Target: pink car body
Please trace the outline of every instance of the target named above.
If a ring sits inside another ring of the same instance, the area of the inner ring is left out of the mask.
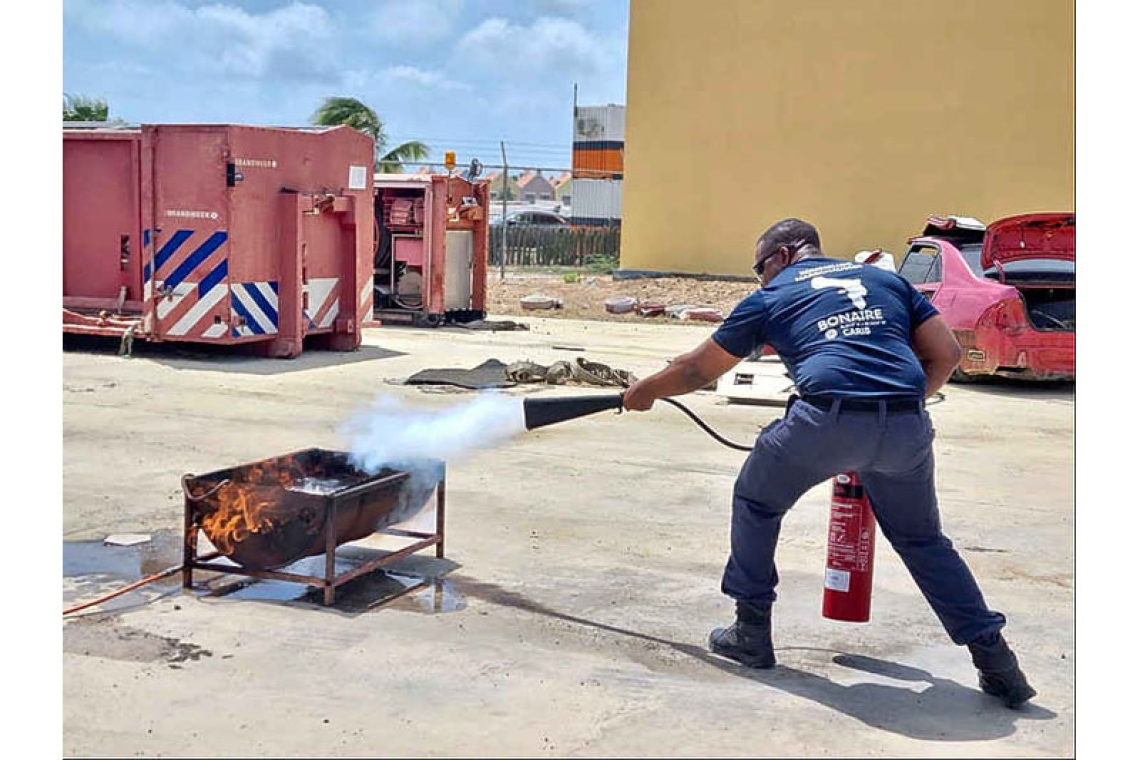
[[[1039,380],[1075,380],[1075,215],[1071,213],[1034,213],[1005,218],[986,226],[975,220],[951,217],[930,217],[922,235],[911,239],[898,272],[932,301],[955,334],[963,349],[963,359],[953,379],[964,382],[987,374]]]

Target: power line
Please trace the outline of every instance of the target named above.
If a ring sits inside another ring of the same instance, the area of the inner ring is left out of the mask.
[[[489,143],[484,144],[468,143],[460,141],[433,141],[429,142],[422,139],[418,141],[427,143],[432,150],[447,149],[456,149],[493,150],[497,153],[501,152],[497,146]],[[540,148],[516,147],[520,152],[533,154],[569,154],[574,149],[568,145],[563,148]],[[398,141],[390,140],[385,144],[385,148],[407,141]]]
[[[569,172],[573,170],[569,167],[553,167],[535,166],[527,164],[513,164],[510,166],[521,171],[536,171]],[[415,161],[402,161],[401,164],[412,166],[427,166],[446,167],[445,163],[439,162]],[[484,169],[503,169],[504,165],[500,165],[483,163]],[[463,162],[457,161],[456,168],[460,168],[460,166]]]
[[[413,139],[422,142],[436,144],[494,146],[492,141],[462,140],[443,138],[432,138],[418,137]],[[554,150],[571,149],[572,145],[568,142],[565,146],[553,145],[518,145],[529,150],[547,151]],[[399,142],[406,142],[411,140],[388,138],[388,143]]]
[[[481,163],[484,169],[508,169],[513,168],[521,172],[530,171],[555,172],[569,172],[575,174],[577,178],[584,179],[592,178],[588,175],[602,175],[594,178],[603,179],[612,179],[613,171],[598,169],[574,169],[570,167],[550,167],[513,164],[509,167],[501,165]],[[415,161],[402,161],[401,164],[407,166],[417,166],[440,167],[446,168],[445,164],[441,162]],[[457,161],[455,168],[460,170],[461,175],[463,161]]]
[[[498,146],[489,145],[471,145],[453,142],[429,143],[429,150],[458,150],[500,153]],[[568,155],[572,153],[572,149],[568,148],[564,150],[524,148],[517,148],[517,152],[533,155]]]
[[[560,153],[538,154],[525,151],[511,151],[512,163],[570,163],[572,155],[569,151]],[[476,157],[481,159],[501,152],[490,147],[483,149],[471,149],[448,145],[446,150],[456,152],[458,156]],[[445,150],[432,150],[426,158],[435,159],[441,158]]]
[[[516,164],[523,163],[536,163],[571,164],[571,155],[541,155],[522,153],[518,153],[511,151],[511,162]],[[500,152],[488,150],[482,151],[455,150],[456,156],[470,156],[482,160]],[[430,159],[439,159],[443,157],[444,151],[440,151],[424,157]]]
[[[512,156],[519,156],[524,162],[531,161],[566,161],[572,154],[572,150],[568,147],[563,149],[543,148],[519,148],[512,146]],[[500,152],[498,146],[487,144],[480,145],[464,143],[457,141],[442,141],[429,146],[430,153],[437,154],[447,150],[476,155],[487,155]]]
[[[405,142],[415,140],[427,142],[489,145],[498,148],[498,140],[475,138],[441,137],[415,137],[397,140],[389,135],[389,142]],[[538,148],[569,149],[567,144],[556,143],[537,143],[521,141],[504,140],[505,144],[512,145]]]
[[[512,160],[508,168],[520,173],[533,171],[562,173],[575,172],[579,174],[594,173],[613,173],[600,170],[573,169],[567,166],[552,166],[542,165],[538,162],[530,163],[525,162],[517,163]],[[445,167],[444,162],[418,161],[401,161],[401,165],[410,166]],[[503,165],[480,162],[485,169],[504,169]],[[456,160],[455,169],[463,170],[471,162],[462,160]]]

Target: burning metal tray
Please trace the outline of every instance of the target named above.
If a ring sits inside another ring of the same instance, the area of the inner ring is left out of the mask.
[[[419,463],[429,477],[403,470],[386,469],[371,475],[353,466],[347,453],[314,448],[196,476],[184,475],[185,517],[184,586],[190,586],[192,569],[206,569],[324,585],[326,604],[331,604],[335,586],[394,559],[436,544],[438,556],[443,557],[443,534],[444,464],[437,461]],[[341,576],[333,576],[335,547],[378,532],[422,539],[415,544]],[[431,534],[389,529],[421,511],[434,491],[436,495],[437,531]],[[326,573],[324,578],[272,572],[299,559],[326,553]],[[238,565],[207,565],[197,555],[198,531],[204,532],[219,553]]]

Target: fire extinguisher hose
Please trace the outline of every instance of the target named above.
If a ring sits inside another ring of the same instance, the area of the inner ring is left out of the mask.
[[[680,402],[672,398],[662,398],[661,400],[677,408],[687,415],[690,419],[715,440],[725,446],[734,449],[747,452],[752,452],[752,447],[735,443],[723,437],[702,420],[692,411]],[[927,402],[928,405],[932,403],[937,403],[945,399],[944,394],[940,391],[935,393],[933,398]]]
[[[752,447],[735,443],[723,437],[712,428],[687,407],[680,402],[672,398],[662,398],[661,400],[679,409],[691,419],[697,425],[716,441],[727,447],[741,451],[752,452]]]

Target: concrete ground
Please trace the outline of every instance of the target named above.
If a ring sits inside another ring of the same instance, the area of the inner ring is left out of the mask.
[[[951,645],[889,546],[879,545],[871,624],[827,622],[820,615],[829,487],[817,486],[787,515],[778,556],[782,584],[774,624],[780,665],[772,671],[747,671],[705,652],[708,630],[731,619],[732,605],[718,590],[728,539],[730,490],[743,455],[720,447],[675,410],[661,404],[648,414],[605,414],[536,431],[449,467],[447,561],[417,556],[345,593],[334,609],[324,609],[286,583],[233,584],[234,578],[201,573],[199,588],[184,594],[176,583],[150,587],[64,620],[64,753],[71,756],[565,756],[1060,756],[1074,753],[1074,416],[1072,386],[997,384],[949,387],[944,403],[933,405],[944,527],[975,572],[990,604],[1010,618],[1007,634],[1040,696],[1026,709],[1011,712],[978,690],[967,652]],[[498,333],[390,328],[367,330],[363,349],[351,354],[308,353],[294,361],[261,360],[141,348],[131,360],[94,346],[70,347],[64,357],[64,605],[81,601],[180,560],[181,477],[311,446],[342,447],[337,426],[379,391],[428,407],[450,406],[470,394],[430,393],[385,382],[427,367],[475,365],[485,359],[550,361],[580,355],[551,347],[575,343],[588,357],[646,374],[709,334],[710,328],[533,319],[530,332]],[[747,442],[780,408],[723,404],[710,393],[690,397],[694,409],[729,438]],[[103,547],[103,536],[122,532],[152,534],[151,543],[131,548]],[[429,579],[384,604],[416,576]]]

